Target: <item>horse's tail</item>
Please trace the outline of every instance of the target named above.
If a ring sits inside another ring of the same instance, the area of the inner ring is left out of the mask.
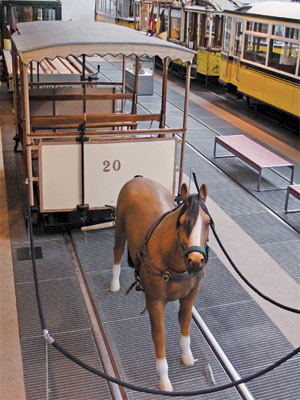
[[[127,252],[128,259],[127,257],[128,263],[128,265],[133,268],[134,268],[134,264],[129,252],[129,249]]]

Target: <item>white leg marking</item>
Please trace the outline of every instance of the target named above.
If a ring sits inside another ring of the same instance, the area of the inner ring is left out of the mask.
[[[165,357],[162,359],[156,359],[156,369],[160,377],[159,388],[160,390],[169,391],[173,391],[173,388],[171,383],[168,377],[168,365]]]
[[[182,350],[182,359],[183,363],[187,366],[193,366],[195,361],[190,348],[190,336],[185,336],[181,335],[180,343]]]
[[[115,292],[119,291],[120,287],[119,277],[120,275],[120,264],[114,264],[112,271],[112,278],[110,286],[110,291]]]

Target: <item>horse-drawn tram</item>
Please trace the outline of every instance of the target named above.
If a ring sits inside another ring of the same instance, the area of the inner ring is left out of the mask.
[[[119,190],[126,181],[138,174],[157,180],[175,194],[176,172],[180,185],[182,177],[188,97],[189,73],[186,82],[186,108],[181,128],[168,130],[165,126],[168,60],[177,59],[190,63],[194,55],[192,51],[161,40],[147,37],[131,30],[112,25],[92,23],[79,27],[74,22],[52,22],[19,24],[19,34],[13,35],[13,63],[15,71],[20,70],[20,80],[15,72],[15,90],[16,122],[18,129],[17,139],[22,145],[26,158],[31,207],[39,212],[50,223],[50,213],[58,219],[60,213],[67,213],[76,219],[76,214],[88,224],[92,222],[111,206],[115,206]],[[140,78],[148,71],[140,69],[140,56],[151,58],[157,56],[164,60],[161,109],[156,113],[142,113],[137,106]],[[78,82],[57,81],[39,82],[38,76],[34,81],[30,80],[33,63],[36,70],[44,59],[66,59],[71,60],[80,57],[82,65],[82,79]],[[123,54],[123,71],[121,80],[113,82],[94,81],[92,76],[85,76],[85,63],[88,56],[102,56]],[[126,87],[126,71],[136,78],[130,80],[132,87],[128,91]],[[132,56],[130,66],[125,70],[127,56]],[[177,152],[181,161],[176,169],[176,158]],[[35,197],[35,185],[38,191]]]
[[[270,305],[258,300],[233,277],[212,235],[209,240],[213,251],[208,255],[208,236],[215,223],[229,243],[235,242],[233,255],[238,257],[242,244],[248,251],[241,258],[243,271],[260,283],[261,270],[272,278],[273,298],[281,291],[283,303],[295,308],[298,287],[293,279],[273,260],[208,196],[207,186],[203,183],[191,196],[183,174],[189,80],[188,70],[185,96],[179,95],[183,110],[171,108],[171,122],[182,121],[182,128],[169,128],[166,123],[170,110],[167,104],[167,68],[169,59],[181,59],[189,65],[193,52],[121,27],[88,23],[77,32],[70,21],[20,25],[20,34],[13,35],[13,58],[16,72],[19,63],[20,78],[14,78],[17,138],[22,151],[14,154],[7,126],[3,126],[6,165],[8,179],[10,225],[26,395],[27,399],[164,399],[172,396],[213,399],[262,399],[267,400],[296,399],[299,393],[298,378],[299,359],[293,356],[298,345],[297,324],[294,314],[282,324],[282,314]],[[117,205],[116,229],[99,229],[88,232],[88,242],[80,229],[49,233],[29,230],[31,239],[28,252],[28,234],[24,224],[20,223],[21,208],[19,202],[17,167],[12,171],[13,159],[20,160],[23,155],[26,160],[28,179],[28,224],[31,228],[31,214],[37,213],[45,224],[69,227],[75,223],[88,225],[111,217],[111,209]],[[83,76],[80,82],[37,82],[30,79],[31,64],[47,59],[63,58],[72,56],[73,61],[82,65]],[[244,191],[238,192],[219,170],[214,170],[198,156],[197,161],[209,182],[221,200],[232,195],[247,208],[247,214],[256,220],[270,217],[268,213],[257,209]],[[155,95],[139,96],[139,68],[156,54],[164,59],[162,76],[154,81]],[[123,54],[115,63],[124,63],[125,56],[130,56],[128,69],[132,68],[132,54],[135,58],[132,89],[126,91],[126,70],[120,71],[107,61],[106,54]],[[251,378],[254,372],[270,370],[288,357],[287,362],[257,379],[233,387],[232,383],[242,377]],[[134,263],[136,278],[122,255],[126,238],[130,257]],[[288,240],[296,242],[294,230],[280,227]],[[87,78],[85,66],[94,64],[96,74]],[[182,200],[174,207],[174,197],[179,191]],[[157,114],[145,113],[146,102]],[[132,284],[145,292],[134,290],[124,293]],[[160,96],[156,95],[158,79],[162,83]],[[252,261],[256,254],[261,255],[257,266]],[[36,297],[33,275],[38,275]],[[39,37],[40,43],[32,39],[33,34]],[[200,293],[196,296],[205,270]],[[157,387],[169,393],[157,392]]]

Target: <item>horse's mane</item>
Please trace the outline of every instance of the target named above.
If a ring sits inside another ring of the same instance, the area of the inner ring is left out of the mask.
[[[209,213],[205,204],[203,200],[199,198],[198,194],[192,194],[187,197],[181,210],[178,218],[178,222],[180,218],[186,211],[186,217],[184,221],[183,227],[187,234],[188,237],[191,233],[198,217],[199,209],[200,206],[206,214],[209,215]]]

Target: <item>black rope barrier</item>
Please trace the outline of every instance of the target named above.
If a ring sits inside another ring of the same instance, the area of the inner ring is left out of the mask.
[[[236,272],[245,283],[257,294],[274,305],[283,309],[287,311],[295,313],[300,314],[300,310],[289,306],[287,306],[274,300],[260,291],[252,284],[250,282],[241,272],[233,261],[224,247],[219,237],[216,232],[214,222],[212,218],[211,217],[211,221],[210,226],[218,243],[224,254]],[[198,192],[199,190],[199,186],[195,172],[193,171],[192,173],[195,184]]]
[[[123,381],[108,375],[89,365],[70,353],[53,338],[46,327],[46,323],[41,301],[36,261],[35,255],[32,223],[28,179],[26,181],[26,187],[28,207],[28,223],[30,244],[33,272],[37,302],[41,325],[43,330],[43,335],[49,345],[50,343],[53,347],[70,360],[86,370],[98,376],[111,382],[135,391],[164,396],[176,397],[180,396],[184,397],[200,395],[217,392],[237,386],[257,378],[271,371],[290,359],[300,352],[300,347],[295,349],[285,356],[267,367],[257,372],[235,381],[225,384],[195,391],[175,391],[171,392],[137,386]]]
[[[174,397],[181,396],[183,397],[200,395],[217,392],[237,386],[244,383],[248,382],[265,374],[271,371],[279,366],[288,360],[296,355],[300,351],[300,347],[296,348],[291,352],[269,366],[257,372],[235,381],[225,384],[221,385],[198,390],[194,391],[177,391],[169,392],[156,389],[152,389],[140,387],[123,381],[116,378],[110,376],[88,365],[71,354],[69,353],[61,346],[55,341],[52,344],[54,347],[68,358],[83,368],[109,381],[132,390],[157,395],[171,396]]]
[[[210,225],[216,239],[223,252],[230,263],[236,272],[245,283],[257,294],[274,305],[278,307],[287,311],[299,314],[300,310],[295,308],[290,307],[278,302],[275,300],[264,294],[260,291],[252,284],[249,281],[240,271],[236,266],[235,264],[224,247],[217,234],[215,230],[214,223],[211,223]]]
[[[28,215],[28,220],[27,220],[29,232],[30,244],[29,242],[32,262],[33,272],[35,285],[35,289],[40,319],[41,324],[43,332],[46,328],[46,324],[42,306],[40,295],[40,289],[38,283],[38,278],[36,261],[34,244],[33,235],[32,219],[31,212],[30,204],[29,187],[28,179],[26,179],[26,195],[27,199]]]

